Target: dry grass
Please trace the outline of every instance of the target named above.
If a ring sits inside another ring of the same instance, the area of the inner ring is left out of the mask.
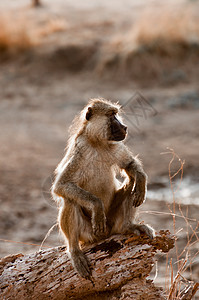
[[[130,23],[125,31],[120,26],[120,21],[114,20],[108,20],[112,26],[117,25],[119,29],[110,34],[110,28],[106,29],[103,24],[104,20],[96,26],[82,25],[78,23],[71,24],[62,14],[62,18],[56,18],[52,15],[49,15],[43,19],[40,19],[41,16],[35,14],[33,19],[29,20],[28,15],[33,12],[30,9],[17,14],[9,13],[0,16],[0,52],[11,53],[16,53],[43,45],[48,45],[53,46],[44,48],[49,49],[54,53],[61,48],[67,51],[73,45],[77,51],[70,51],[70,59],[67,55],[67,61],[77,61],[79,66],[79,59],[83,55],[87,57],[87,63],[81,66],[81,70],[88,66],[98,72],[105,74],[107,70],[114,70],[114,76],[125,77],[129,75],[135,78],[143,80],[151,78],[158,79],[162,71],[180,68],[186,72],[186,66],[192,68],[196,65],[199,53],[199,15],[196,10],[197,4],[192,5],[180,6],[175,9],[165,4],[164,10],[159,7],[152,10],[148,8],[140,13],[135,20]],[[103,29],[104,35],[101,34],[99,28]],[[91,56],[90,48],[94,49]],[[60,61],[65,58],[60,56]]]
[[[21,51],[19,52],[29,49],[35,45],[36,43],[36,39],[31,31],[30,31],[28,22],[24,16],[17,16],[13,14],[15,13],[8,13],[4,14],[1,14],[0,17],[0,51],[3,52],[7,52],[12,54]]]
[[[170,262],[167,256],[166,268],[167,272],[166,277],[168,277],[168,271],[170,274],[170,283],[166,280],[167,300],[182,300],[184,299],[189,300],[193,298],[199,287],[199,282],[195,282],[191,280],[188,280],[184,274],[189,269],[189,278],[192,278],[192,264],[199,254],[199,250],[193,251],[192,247],[197,243],[199,243],[199,221],[196,220],[195,227],[191,224],[190,219],[185,216],[181,207],[180,203],[177,204],[175,200],[175,194],[177,190],[180,186],[174,189],[173,181],[176,176],[180,176],[181,181],[183,177],[183,167],[184,163],[179,156],[175,153],[173,149],[169,149],[169,152],[165,152],[172,155],[169,165],[169,174],[170,184],[172,192],[173,198],[173,204],[171,207],[168,203],[168,207],[173,219],[173,232],[175,236],[175,262],[171,257]],[[183,232],[182,231],[186,232],[187,242],[183,250],[179,250],[180,248],[178,244],[179,232]],[[184,227],[177,231],[176,226],[176,207],[184,220]],[[172,165],[177,159],[179,166],[178,171],[172,172]]]
[[[165,276],[164,276],[163,271],[160,277],[165,277],[165,294],[167,300],[185,300],[198,299],[198,293],[197,298],[193,298],[199,289],[199,281],[197,277],[197,268],[194,267],[194,263],[198,264],[199,251],[197,245],[199,245],[199,220],[189,216],[188,206],[182,205],[176,202],[175,195],[180,188],[180,184],[183,179],[183,167],[185,162],[175,153],[173,149],[168,148],[168,151],[161,154],[167,154],[171,155],[171,159],[169,163],[169,177],[173,203],[167,205],[169,212],[153,211],[144,211],[144,213],[149,213],[155,216],[160,215],[166,215],[170,216],[173,230],[170,229],[175,237],[175,248],[167,254],[166,259]],[[175,181],[176,177],[181,180],[177,187]],[[156,265],[156,273],[154,280],[158,277],[158,269]],[[196,205],[195,209],[198,209]]]
[[[42,38],[51,34],[64,31],[68,28],[68,26],[67,22],[63,19],[58,18],[54,18],[47,21],[38,31],[38,35],[41,39]]]
[[[45,37],[58,32],[66,30],[67,26],[66,22],[61,19],[53,18],[46,21],[39,25],[28,19],[25,15],[25,13],[17,14],[12,13],[8,12],[0,15],[0,53],[16,54],[26,50],[29,50],[41,44]]]
[[[112,43],[112,47],[121,52],[125,53],[134,52],[143,47],[153,48],[155,50],[156,47],[162,48],[165,52],[171,44],[176,44],[199,45],[199,15],[195,11],[195,7],[190,6],[188,7],[179,8],[176,10],[168,6],[165,6],[163,12],[160,8],[155,10],[148,9],[143,12],[135,22],[130,30],[125,34],[119,35],[113,38]]]
[[[166,44],[169,43],[186,44],[199,43],[199,24],[198,22],[199,18],[191,7],[182,9],[174,10],[169,7],[167,7],[162,14],[160,11],[146,11],[136,24],[135,33],[134,32],[136,45],[149,45],[162,42]]]
[[[105,45],[105,48],[102,61],[99,70],[116,67],[114,71],[118,69],[125,74],[129,72],[133,75],[142,77],[146,75],[158,75],[163,69],[171,68],[176,64],[180,69],[183,61],[190,63],[199,56],[199,16],[196,10],[195,6],[188,6],[175,9],[169,7],[169,5],[165,5],[163,11],[159,8],[151,10],[152,9],[147,9],[135,20],[130,29],[123,33],[119,33],[112,37],[109,44]]]

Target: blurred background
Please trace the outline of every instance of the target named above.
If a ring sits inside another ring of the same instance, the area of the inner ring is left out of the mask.
[[[123,117],[128,127],[129,135],[125,143],[143,160],[144,168],[149,177],[147,202],[141,207],[138,220],[151,224],[157,230],[168,229],[177,236],[177,249],[170,253],[167,262],[172,258],[174,265],[188,254],[187,267],[183,275],[189,280],[199,280],[198,233],[199,189],[199,81],[199,1],[177,0],[168,1],[148,0],[73,1],[69,0],[9,0],[0,2],[0,191],[0,257],[18,252],[27,253],[37,251],[48,230],[57,222],[57,209],[50,196],[50,190],[54,169],[63,156],[68,134],[68,128],[74,117],[92,97],[102,97],[120,102],[124,109]],[[165,256],[160,254],[157,259],[158,269],[157,284],[163,285],[170,275],[165,262]],[[44,243],[45,248],[63,245],[63,240],[56,227]]]

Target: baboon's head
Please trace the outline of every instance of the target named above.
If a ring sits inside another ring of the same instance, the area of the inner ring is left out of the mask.
[[[114,104],[104,99],[92,99],[86,107],[85,110],[85,116],[86,122],[85,126],[85,131],[87,135],[91,140],[106,141],[121,141],[125,139],[127,132],[127,127],[121,123],[119,119],[118,114],[120,110],[120,106],[118,104]]]

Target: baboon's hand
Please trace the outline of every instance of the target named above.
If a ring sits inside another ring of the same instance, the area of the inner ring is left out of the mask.
[[[102,203],[96,207],[93,213],[92,218],[92,224],[93,232],[96,237],[99,237],[104,235],[106,231],[106,217],[104,212],[104,208],[102,204]]]
[[[145,200],[146,196],[147,186],[147,175],[143,172],[137,172],[136,175],[136,183],[134,191],[132,192],[133,202],[133,206],[136,207],[140,206]]]
[[[72,263],[75,269],[79,274],[79,275],[83,277],[83,278],[90,279],[91,275],[91,272],[89,263],[87,259],[87,258],[83,252],[79,250],[76,250],[71,252],[71,257]]]
[[[139,191],[135,190],[134,192],[133,190],[133,196],[132,194],[133,200],[133,206],[136,207],[140,206],[145,200],[145,191]]]
[[[133,200],[133,206],[136,207],[140,206],[145,200],[146,198],[146,184],[142,182],[138,182],[140,183],[136,184],[135,188],[132,194]]]

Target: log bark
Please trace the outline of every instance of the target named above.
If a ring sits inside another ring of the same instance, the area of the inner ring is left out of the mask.
[[[27,255],[20,254],[8,256],[4,258],[0,261],[0,299],[35,299],[39,300],[52,299],[60,300],[69,299],[136,299],[165,299],[161,289],[155,287],[152,281],[146,279],[150,272],[153,266],[153,259],[157,251],[168,252],[174,245],[174,240],[168,231],[161,231],[155,239],[151,240],[145,236],[140,237],[119,235],[111,237],[98,243],[84,249],[85,252],[91,263],[92,269],[92,281],[81,278],[74,270],[72,266],[65,247],[52,248]]]

